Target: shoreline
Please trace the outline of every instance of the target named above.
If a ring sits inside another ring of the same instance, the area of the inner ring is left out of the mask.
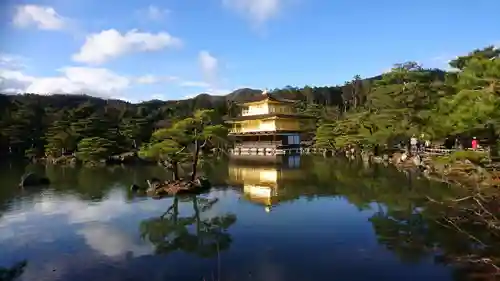
[[[384,155],[384,157],[372,157],[374,163],[389,163],[395,166],[399,170],[418,170],[429,180],[442,182],[468,188],[500,188],[500,165],[495,166],[491,164],[491,160],[489,165],[484,165],[482,161],[477,159],[468,159],[484,154],[484,152],[470,151],[458,151],[448,155],[436,156],[422,155],[408,156],[404,153],[395,153],[390,157]],[[456,157],[454,153],[460,154],[462,157]]]
[[[350,159],[360,159],[366,163],[371,163],[382,164],[385,166],[392,165],[400,171],[416,171],[429,180],[441,182],[469,188],[486,187],[500,188],[500,163],[495,156],[495,162],[490,157],[489,150],[456,150],[440,149],[438,148],[430,150],[445,150],[449,152],[444,154],[424,153],[420,152],[412,155],[402,150],[389,150],[381,151],[376,157],[371,150],[340,150],[318,149],[320,153],[315,153],[324,157],[344,157]]]
[[[381,154],[383,156],[374,156],[369,152],[361,151],[359,155],[364,162],[384,164],[392,164],[399,170],[413,170],[418,169],[428,180],[438,181],[461,186],[483,186],[500,187],[500,165],[498,165],[497,170],[489,170],[476,163],[474,163],[465,157],[461,159],[450,159],[450,155],[446,156],[435,156],[423,155],[409,156],[405,153],[397,152]],[[147,160],[138,156],[136,152],[127,152],[118,155],[114,155],[107,159],[84,163],[75,156],[71,155],[63,156],[56,158],[34,158],[28,161],[32,163],[39,164],[62,166],[91,166],[95,167],[119,165],[162,165],[160,162]],[[458,151],[458,153],[468,153],[473,154],[484,152],[468,151]],[[332,153],[332,157],[337,157],[338,153]],[[323,153],[324,158],[328,156]],[[25,159],[16,159],[19,160],[27,160]],[[321,153],[316,154],[321,156]]]

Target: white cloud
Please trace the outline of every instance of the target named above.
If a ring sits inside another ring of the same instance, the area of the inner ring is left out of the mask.
[[[217,78],[218,66],[219,66],[218,59],[213,56],[207,51],[200,51],[198,56],[199,64],[205,80],[209,82],[210,83],[214,83]]]
[[[199,52],[198,59],[200,68],[203,74],[204,82],[191,82],[191,85],[194,86],[204,88],[203,92],[213,95],[221,95],[229,93],[230,91],[223,89],[219,89],[219,77],[218,73],[220,64],[218,59],[207,51],[204,50]],[[188,95],[186,98],[192,97],[192,95]]]
[[[153,5],[149,5],[148,8],[140,12],[140,15],[152,21],[161,21],[171,12],[167,9],[161,8]]]
[[[178,84],[182,87],[193,87],[206,88],[210,87],[210,84],[202,81],[183,81]]]
[[[27,60],[23,57],[15,55],[3,53],[0,53],[0,68],[14,69],[18,69],[25,68],[25,64],[24,61]]]
[[[283,0],[222,0],[223,5],[231,9],[233,9],[243,14],[251,20],[254,24],[259,25],[263,24],[278,14],[283,5]]]
[[[95,64],[100,64],[123,55],[135,52],[156,51],[169,47],[177,47],[182,45],[182,41],[178,38],[174,37],[166,32],[161,32],[156,34],[136,31],[138,30],[131,30],[123,34],[113,28],[96,33],[88,35],[84,44],[81,48],[79,52],[73,55],[73,61]]]
[[[139,77],[138,77],[136,81],[140,84],[153,84],[158,82],[158,77],[151,75],[147,75]]]
[[[160,100],[164,100],[165,98],[166,97],[162,94],[152,94],[151,97],[151,99],[155,100],[153,99]]]
[[[141,84],[152,84],[164,82],[168,82],[175,81],[179,80],[179,78],[175,76],[157,76],[149,74],[150,75],[146,75],[138,77],[135,80],[136,83]]]
[[[13,23],[15,26],[24,28],[25,27],[35,26],[40,29],[47,30],[59,30],[64,29],[66,20],[56,12],[54,8],[47,6],[27,5],[17,6],[13,19]]]
[[[204,78],[204,82],[185,82],[186,85],[191,86],[203,88],[203,92],[212,95],[223,95],[227,94],[232,91],[226,88],[221,88],[219,84],[219,72],[220,64],[218,59],[207,51],[200,51],[198,57],[199,65],[202,72]],[[198,94],[186,95],[185,98],[192,98]]]
[[[0,91],[5,92],[11,91],[33,93],[43,94],[64,93],[72,94],[84,93],[98,96],[109,97],[129,87],[131,83],[131,79],[117,74],[105,68],[77,67],[65,67],[58,70],[62,75],[50,77],[36,77],[24,74],[23,72],[16,70],[0,69]]]
[[[232,90],[226,89],[215,89],[210,88],[206,89],[205,93],[212,95],[224,95],[228,94],[233,91]],[[236,90],[235,88],[234,90]]]

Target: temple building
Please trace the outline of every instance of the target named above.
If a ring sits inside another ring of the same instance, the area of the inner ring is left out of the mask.
[[[235,144],[232,154],[251,154],[255,153],[274,154],[283,154],[287,153],[300,152],[302,135],[314,119],[308,116],[297,114],[296,107],[297,101],[274,97],[265,90],[262,95],[254,97],[252,100],[238,105],[242,108],[241,115],[235,118],[230,118],[226,122],[231,124],[230,135],[234,140]]]

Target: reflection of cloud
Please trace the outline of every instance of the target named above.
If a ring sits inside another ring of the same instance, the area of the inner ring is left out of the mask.
[[[19,223],[24,222],[28,219],[27,218],[25,213],[8,213],[1,217],[0,223],[0,227],[2,227],[12,223]]]
[[[135,200],[127,203],[126,191],[122,189],[114,189],[99,202],[91,202],[83,200],[76,195],[55,193],[48,191],[15,205],[8,205],[9,209],[0,218],[0,253],[4,254],[7,259],[19,256],[29,258],[29,266],[19,281],[36,280],[124,280],[129,278],[127,270],[123,270],[129,263],[131,257],[144,257],[155,251],[149,242],[145,242],[140,239],[137,230],[141,220],[159,215],[167,209],[170,204],[170,200]],[[117,265],[112,270],[109,265]]]
[[[132,206],[124,202],[124,195],[120,192],[114,192],[105,200],[101,202],[92,204],[88,202],[82,201],[73,196],[65,196],[53,201],[53,198],[44,198],[35,204],[33,211],[41,214],[45,216],[56,215],[63,215],[67,216],[69,223],[82,223],[99,221],[100,222],[105,222],[131,211]]]
[[[131,238],[124,233],[110,226],[102,224],[91,224],[78,231],[78,234],[83,236],[88,246],[106,256],[113,257],[121,256],[128,253],[131,253],[135,256],[142,256],[151,253],[153,249],[149,246],[136,244]]]
[[[24,204],[21,209],[14,209],[5,213],[0,219],[0,241],[3,241],[15,238],[15,243],[28,243],[32,239],[50,241],[59,235],[54,227],[64,226],[67,224],[81,224],[95,222],[108,222],[121,217],[165,211],[165,202],[147,200],[138,202],[132,204],[125,202],[126,193],[122,190],[115,190],[100,202],[92,202],[84,201],[73,195],[58,195],[48,192],[34,198],[34,205]]]
[[[12,229],[6,228],[1,225],[0,226],[0,241],[9,239],[14,238],[15,234],[15,233]]]

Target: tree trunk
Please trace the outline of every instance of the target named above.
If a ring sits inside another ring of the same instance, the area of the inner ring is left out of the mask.
[[[172,161],[171,163],[172,167],[173,177],[174,180],[179,180],[179,174],[178,165],[178,161]]]
[[[197,139],[196,139],[194,144],[195,146],[195,150],[193,155],[192,172],[191,177],[191,181],[194,181],[196,177],[197,171],[197,166],[199,157],[200,147]],[[195,130],[195,134],[196,136],[196,132]]]
[[[499,149],[498,145],[500,141],[498,140],[498,136],[496,132],[496,130],[494,124],[489,124],[488,126],[489,132],[490,152],[490,158],[495,158],[499,156]]]

